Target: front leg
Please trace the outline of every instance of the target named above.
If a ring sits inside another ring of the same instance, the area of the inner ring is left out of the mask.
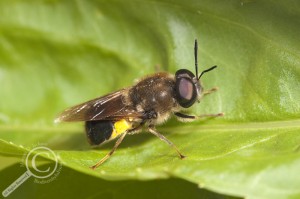
[[[208,90],[204,90],[202,94],[202,96],[204,96],[212,93],[217,91],[218,89],[218,87],[214,87]]]
[[[178,120],[185,122],[190,122],[198,119],[207,118],[212,118],[217,117],[224,116],[224,113],[210,114],[203,114],[198,116],[192,115],[188,115],[178,112],[176,112],[174,113]]]

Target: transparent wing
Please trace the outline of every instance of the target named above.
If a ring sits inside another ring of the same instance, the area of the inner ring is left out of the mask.
[[[124,99],[124,95],[127,91],[127,89],[123,89],[113,93],[103,96],[69,108],[64,111],[56,118],[55,122],[68,121],[68,122],[75,121],[82,121],[105,120],[117,120],[121,118],[142,118],[144,113],[137,112],[132,106],[125,104]]]

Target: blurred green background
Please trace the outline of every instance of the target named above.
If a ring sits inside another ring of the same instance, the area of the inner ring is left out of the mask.
[[[298,174],[300,166],[300,119],[300,56],[300,2],[296,0],[281,1],[224,0],[197,0],[193,1],[167,0],[160,1],[138,0],[131,1],[37,0],[24,1],[18,0],[0,0],[0,185],[1,191],[27,170],[19,164],[31,148],[42,143],[54,150],[63,166],[59,175],[54,181],[43,185],[35,183],[33,176],[8,197],[15,198],[25,197],[30,198],[76,197],[87,198],[167,198],[232,198],[230,196],[252,198],[300,198],[300,178]],[[134,80],[155,72],[156,65],[171,73],[182,68],[194,70],[193,44],[197,37],[199,45],[199,71],[218,64],[217,69],[202,77],[204,88],[219,87],[219,91],[205,98],[189,110],[194,114],[226,112],[224,117],[211,120],[180,123],[173,119],[157,129],[177,145],[188,158],[180,161],[173,150],[159,140],[146,133],[127,137],[111,159],[94,172],[88,168],[107,153],[112,148],[113,142],[94,150],[87,143],[81,123],[54,125],[53,120],[65,108],[133,84]],[[48,158],[52,165],[54,158]]]

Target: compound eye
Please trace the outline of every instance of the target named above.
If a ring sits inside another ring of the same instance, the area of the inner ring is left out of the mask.
[[[196,87],[193,83],[191,79],[183,77],[179,78],[178,78],[176,82],[176,90],[177,100],[181,107],[187,108],[193,105],[197,98],[197,92]]]
[[[176,98],[179,105],[185,108],[187,108],[193,105],[197,99],[197,93],[198,91],[196,86],[193,80],[196,80],[196,78],[193,73],[188,70],[184,69],[181,69],[176,72],[175,77],[176,81],[175,86]]]
[[[179,94],[182,99],[182,100],[187,101],[191,100],[193,96],[194,86],[192,82],[188,79],[184,78],[180,78],[179,83],[179,89],[178,87]]]

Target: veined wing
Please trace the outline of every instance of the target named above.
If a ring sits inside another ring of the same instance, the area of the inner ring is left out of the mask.
[[[54,122],[68,121],[66,122],[77,121],[84,121],[105,120],[117,120],[121,118],[143,118],[143,113],[135,111],[133,107],[129,105],[125,104],[124,99],[127,89],[123,89],[113,93],[103,96],[69,108],[62,112],[59,116]]]

